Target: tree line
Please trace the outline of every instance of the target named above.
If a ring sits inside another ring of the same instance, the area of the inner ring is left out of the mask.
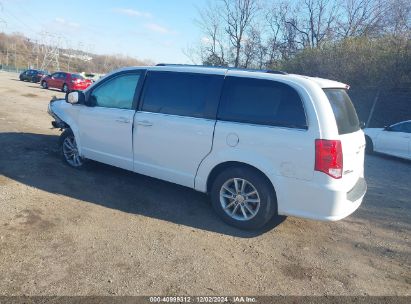
[[[405,83],[411,84],[411,72],[411,1],[407,0],[296,0],[292,1],[256,0],[210,0],[205,7],[199,8],[197,22],[202,34],[201,41],[196,45],[189,48],[186,53],[193,61],[212,66],[229,66],[243,68],[270,69],[279,69],[291,72],[337,79],[358,85],[368,86],[385,85],[394,86]]]

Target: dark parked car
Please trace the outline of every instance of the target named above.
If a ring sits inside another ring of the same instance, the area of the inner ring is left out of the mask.
[[[36,83],[40,81],[42,77],[48,74],[47,71],[32,69],[30,69],[23,72],[19,75],[19,79],[22,81],[27,81],[34,82]]]
[[[76,90],[84,90],[93,83],[92,81],[84,78],[84,77],[78,74],[69,73],[65,72],[56,72],[51,75],[46,76],[41,79],[41,86],[45,89],[50,88],[54,88],[59,89],[64,92],[68,92]]]

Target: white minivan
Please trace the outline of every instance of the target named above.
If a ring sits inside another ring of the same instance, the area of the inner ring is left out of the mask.
[[[53,126],[64,130],[60,140],[63,159],[69,165],[77,168],[82,167],[86,158],[185,186],[209,194],[216,213],[227,223],[243,229],[256,229],[262,227],[276,215],[289,215],[318,220],[339,220],[354,212],[360,205],[367,189],[364,177],[364,159],[365,141],[355,110],[347,93],[348,86],[340,82],[279,72],[177,65],[126,68],[110,73],[83,92],[73,92],[66,95],[66,100],[51,100],[48,110],[55,120]]]

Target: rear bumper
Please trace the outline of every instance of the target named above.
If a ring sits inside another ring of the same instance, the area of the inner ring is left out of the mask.
[[[310,182],[295,180],[287,178],[283,182],[283,186],[276,188],[278,203],[278,213],[282,215],[287,215],[301,217],[315,220],[328,221],[336,221],[345,218],[359,208],[366,193],[367,185],[364,178],[359,178],[353,188],[348,191],[344,191],[338,188],[334,185],[321,185]],[[277,189],[282,189],[280,192]]]

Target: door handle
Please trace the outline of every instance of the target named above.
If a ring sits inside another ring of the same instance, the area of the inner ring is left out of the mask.
[[[131,121],[129,119],[122,117],[119,118],[118,119],[117,117],[116,122],[123,123],[128,123]]]
[[[145,120],[141,121],[136,121],[137,126],[138,125],[145,126],[152,126],[153,124],[152,122]]]

